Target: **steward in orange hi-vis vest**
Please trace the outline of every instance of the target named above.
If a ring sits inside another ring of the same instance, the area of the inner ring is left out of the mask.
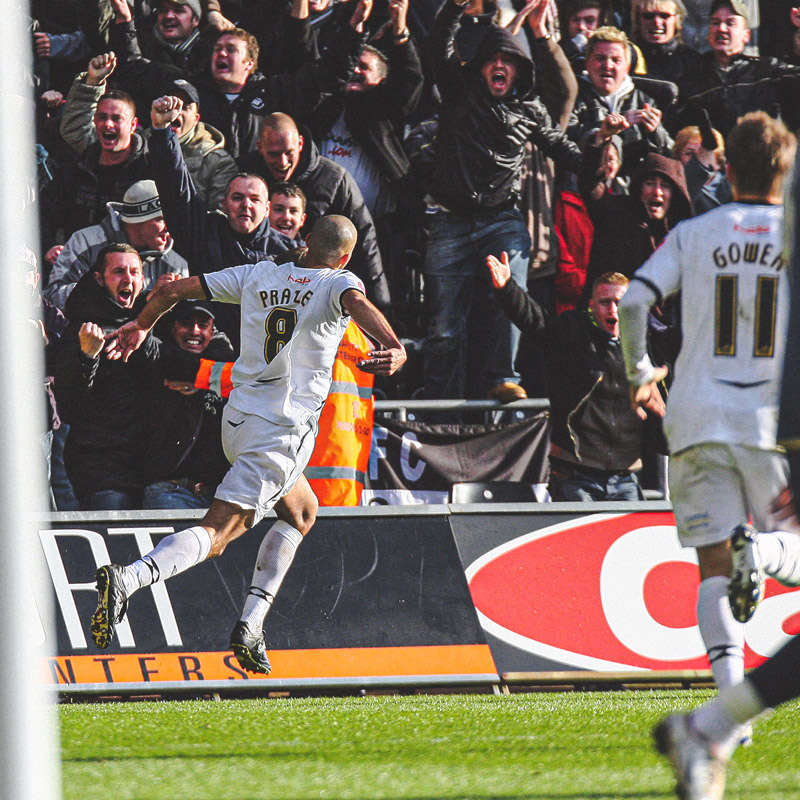
[[[304,473],[318,499],[321,506],[359,506],[369,459],[373,426],[374,406],[372,391],[374,376],[359,369],[357,365],[374,347],[355,323],[351,321],[341,341],[334,364],[330,391],[320,416],[315,449]]]
[[[304,474],[322,506],[342,506],[359,505],[370,452],[374,412],[372,391],[374,376],[359,369],[356,364],[367,357],[373,346],[356,324],[351,321],[341,341],[334,364],[330,392],[321,413],[315,448]],[[219,362],[202,359],[195,381],[195,388],[208,390],[227,398],[232,389],[231,374],[233,362]]]

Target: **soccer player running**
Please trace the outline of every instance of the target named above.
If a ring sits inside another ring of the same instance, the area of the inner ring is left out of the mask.
[[[778,652],[748,675],[741,683],[721,689],[718,695],[691,712],[670,715],[660,722],[653,731],[657,748],[671,760],[677,780],[677,794],[685,800],[719,800],[723,796],[727,763],[738,745],[741,727],[752,723],[765,712],[800,696],[800,636],[794,636]],[[795,498],[800,498],[800,418],[797,401],[800,384],[800,293],[796,291],[800,276],[800,218],[796,212],[800,204],[800,166],[796,164],[792,197],[795,213],[787,215],[787,225],[792,223],[786,237],[792,248],[791,272],[793,288],[781,388],[778,439],[786,447],[790,470],[789,489],[780,493],[774,504],[779,514],[797,524]]]
[[[762,564],[756,564],[753,530],[744,524],[750,518],[759,530],[774,531],[775,523],[770,502],[787,483],[788,468],[776,442],[778,397],[789,306],[789,286],[783,239],[783,182],[791,167],[796,142],[784,125],[760,111],[744,116],[730,134],[726,147],[728,177],[733,187],[734,202],[679,224],[635,275],[619,309],[622,347],[636,405],[648,399],[666,370],[654,368],[646,353],[646,317],[651,305],[680,290],[683,340],[668,401],[664,426],[670,448],[669,482],[680,542],[697,550],[701,581],[697,601],[698,622],[716,684],[720,689],[740,683],[744,676],[744,624],[752,614],[763,587],[763,571],[788,585],[800,584],[800,536],[779,530],[759,537]],[[736,568],[731,582],[732,554]]]
[[[351,318],[383,346],[358,365],[365,371],[390,376],[406,361],[406,351],[382,313],[365,297],[362,281],[345,269],[357,240],[356,227],[343,216],[326,216],[317,221],[307,239],[307,253],[281,266],[268,261],[234,267],[158,286],[137,318],[108,335],[108,357],[126,360],[144,342],[157,319],[182,299],[205,299],[241,304],[241,353],[232,370],[233,389],[223,416],[223,448],[232,465],[217,490],[212,505],[199,524],[163,538],[151,552],[128,566],[106,565],[97,570],[98,605],[91,622],[92,638],[100,649],[108,648],[133,592],[182,572],[208,558],[217,556],[274,507],[278,519],[266,533],[259,549],[251,585],[241,617],[231,633],[230,646],[244,670],[267,674],[270,670],[263,630],[263,622],[301,541],[315,521],[318,503],[303,473],[314,447],[318,417],[329,391],[332,367],[341,338]]]

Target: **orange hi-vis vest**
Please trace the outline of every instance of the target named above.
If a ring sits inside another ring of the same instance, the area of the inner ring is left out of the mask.
[[[199,368],[195,378],[195,388],[210,391],[226,399],[230,394],[233,387],[231,379],[231,374],[234,362],[230,361],[226,362],[201,359]]]
[[[330,391],[321,413],[315,449],[304,473],[322,506],[359,506],[369,460],[374,414],[374,400],[372,394],[374,376],[359,369],[356,364],[367,356],[374,347],[355,323],[351,321],[341,341],[334,364]]]
[[[359,505],[369,459],[374,413],[372,390],[374,379],[372,374],[361,371],[356,365],[374,348],[355,323],[351,321],[340,344],[334,364],[330,392],[321,413],[316,444],[305,474],[321,505],[326,506]],[[202,359],[194,382],[196,388],[210,391],[227,398],[232,390],[231,374],[233,363]]]

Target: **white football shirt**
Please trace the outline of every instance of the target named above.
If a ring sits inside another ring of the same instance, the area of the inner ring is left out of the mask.
[[[667,402],[664,425],[672,454],[705,441],[727,442],[767,449],[776,447],[777,407],[788,315],[789,285],[783,238],[783,206],[731,203],[679,224],[636,274],[622,306],[653,302],[652,294],[644,289],[645,285],[665,297],[680,290],[683,340]],[[630,342],[631,327],[621,332],[629,370],[644,354],[644,342]],[[621,321],[625,324],[625,313],[621,310]]]
[[[228,403],[239,412],[256,415],[281,425],[303,424],[309,417],[318,415],[329,392],[333,363],[342,337],[350,320],[341,307],[341,297],[346,290],[354,289],[364,293],[363,284],[357,276],[346,270],[300,268],[292,263],[277,265],[269,260],[206,274],[202,277],[210,299],[241,305],[241,350],[232,370],[233,389]]]

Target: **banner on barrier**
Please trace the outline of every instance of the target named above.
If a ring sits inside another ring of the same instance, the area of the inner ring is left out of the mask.
[[[695,608],[699,578],[695,551],[678,544],[673,513],[665,511],[582,515],[559,513],[503,516],[501,524],[487,528],[480,517],[454,516],[451,520],[475,605],[500,673],[573,669],[600,670],[686,670],[709,669],[705,649],[698,628]],[[765,599],[746,628],[746,667],[755,667],[800,630],[800,591],[783,587],[770,578],[766,585]]]
[[[207,561],[165,583],[156,584],[137,592],[109,650],[97,651],[89,638],[89,621],[96,602],[93,573],[103,563],[128,563],[150,550],[161,536],[185,527],[185,523],[143,522],[60,525],[39,532],[55,592],[57,611],[57,657],[47,664],[45,681],[73,690],[139,686],[188,688],[251,681],[277,688],[305,685],[374,685],[382,682],[475,683],[497,681],[497,673],[476,615],[446,515],[389,519],[320,517],[300,548],[264,626],[274,671],[268,676],[254,676],[242,671],[228,648],[228,636],[239,615],[250,580],[265,523],[230,545],[222,557]]]
[[[544,412],[515,423],[492,425],[441,425],[385,419],[374,425],[368,475],[370,488],[362,497],[362,504],[411,504],[448,502],[451,484],[463,481],[515,481],[546,488],[548,468],[548,416]]]

